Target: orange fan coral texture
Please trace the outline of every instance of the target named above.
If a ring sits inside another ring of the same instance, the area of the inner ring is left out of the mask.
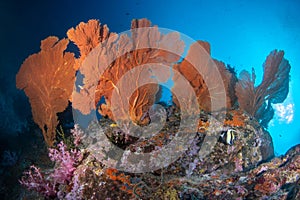
[[[224,125],[230,126],[234,126],[243,127],[245,126],[245,121],[246,117],[244,115],[243,117],[243,112],[239,110],[234,110],[228,113],[232,115],[232,119],[227,119],[224,121]]]
[[[263,82],[255,88],[255,73],[242,72],[240,79],[235,88],[236,78],[227,69],[224,63],[210,58],[210,47],[209,43],[202,41],[192,44],[186,57],[181,63],[177,63],[184,50],[184,44],[178,32],[162,33],[157,26],[152,26],[148,19],[132,20],[130,33],[121,34],[111,33],[106,25],[102,25],[96,20],[90,20],[86,23],[81,23],[75,28],[68,29],[67,37],[78,46],[80,53],[80,57],[76,59],[73,54],[65,51],[68,44],[68,39],[59,40],[55,37],[49,37],[41,42],[41,51],[28,57],[22,65],[17,75],[17,87],[24,90],[30,101],[34,120],[42,130],[46,143],[50,146],[54,144],[56,128],[58,122],[57,113],[64,111],[68,104],[69,99],[72,103],[72,107],[79,110],[83,114],[88,114],[93,110],[98,110],[102,116],[107,116],[114,120],[131,120],[137,124],[143,125],[148,123],[150,119],[148,113],[149,109],[159,98],[161,90],[158,84],[169,79],[170,73],[169,67],[173,67],[175,73],[173,78],[174,84],[173,91],[183,91],[187,89],[177,81],[180,74],[188,81],[195,93],[197,98],[192,100],[198,102],[200,108],[205,111],[215,111],[225,107],[230,108],[235,104],[236,94],[240,108],[255,116],[262,123],[268,122],[273,116],[271,103],[280,103],[287,97],[290,65],[283,57],[283,51],[274,51],[268,56],[264,66],[264,73]],[[74,85],[76,72],[83,75],[82,85]],[[219,106],[211,107],[214,99],[226,99]],[[232,122],[238,126],[242,126],[241,118],[234,116]],[[103,96],[106,102],[99,106],[99,102]],[[174,95],[173,100],[178,107],[179,102]],[[186,105],[191,104],[191,99],[187,98]],[[197,72],[201,67],[201,74]]]
[[[75,69],[78,70],[82,62],[91,51],[101,42],[105,40],[109,37],[110,33],[108,27],[105,25],[101,26],[100,22],[97,20],[90,20],[86,23],[82,22],[75,28],[76,29],[72,28],[68,30],[67,35],[70,40],[76,44],[80,51],[80,58],[76,60],[76,65],[74,65]]]
[[[275,50],[270,53],[265,62],[263,66],[264,70],[263,80],[261,84],[255,87],[255,81],[256,77],[254,69],[252,69],[252,76],[246,71],[242,71],[240,75],[240,79],[236,85],[235,89],[239,104],[240,108],[244,110],[254,117],[259,120],[262,125],[267,126],[268,122],[273,118],[274,112],[271,103],[275,104],[283,102],[287,96],[289,89],[289,73],[291,67],[289,63],[284,57],[284,52]]]
[[[75,60],[73,53],[65,52],[69,41],[65,39],[59,41],[57,37],[49,37],[41,42],[41,51],[28,57],[21,66],[21,68],[16,77],[16,83],[18,88],[24,90],[29,99],[32,109],[33,118],[34,120],[42,130],[45,141],[48,146],[52,146],[55,139],[56,127],[58,124],[58,119],[56,114],[63,111],[67,106],[73,90],[75,70],[73,68]]]
[[[208,42],[200,41],[196,43],[192,44],[188,52],[187,56],[181,63],[174,66],[174,70],[176,70],[187,79],[195,91],[200,108],[206,111],[213,111],[211,107],[211,102],[212,98],[218,99],[223,96],[213,96],[210,92],[206,82],[205,83],[204,77],[210,77],[205,80],[210,81],[214,88],[209,88],[217,91],[221,91],[223,87],[225,87],[226,94],[222,94],[218,92],[213,93],[219,95],[223,95],[227,98],[226,101],[227,107],[230,108],[231,104],[230,96],[228,91],[231,78],[231,74],[227,70],[223,62],[218,61],[214,60],[216,66],[222,78],[224,86],[219,82],[221,81],[213,75],[212,67],[213,63],[207,63],[205,52],[210,54],[210,46]],[[174,82],[174,88],[180,88],[184,90],[181,85],[175,83],[178,83],[176,73],[173,78]],[[201,69],[202,75],[195,69],[194,65],[198,65]],[[178,100],[174,96],[174,102],[178,107]],[[205,51],[201,51],[199,46],[200,44]],[[194,63],[192,64],[188,61],[193,61]]]
[[[100,75],[98,64],[98,55],[92,54],[89,59],[85,60],[88,54],[94,49],[102,42],[106,41],[109,37],[115,35],[114,33],[110,33],[108,27],[105,25],[102,26],[98,20],[90,20],[86,23],[81,22],[76,28],[72,28],[68,30],[67,34],[70,40],[76,44],[80,51],[80,57],[76,60],[75,69],[80,71],[80,73],[84,75],[83,84],[85,85],[78,91],[73,91],[72,100],[72,104],[73,108],[78,109],[83,114],[89,114],[92,109],[95,109],[94,98],[95,89],[98,84],[99,79]],[[105,53],[103,49],[104,55]],[[105,55],[102,56],[105,57]]]
[[[113,105],[115,109],[125,109],[129,106],[129,115],[130,119],[139,124],[145,124],[149,122],[149,117],[142,117],[156,101],[160,91],[158,85],[154,83],[141,86],[142,80],[148,77],[147,75],[147,64],[162,63],[169,65],[173,62],[177,61],[179,57],[160,48],[160,45],[164,45],[164,41],[172,41],[173,44],[178,44],[179,53],[183,52],[180,46],[179,35],[175,34],[161,35],[156,26],[151,29],[138,29],[141,28],[150,27],[151,25],[150,21],[144,19],[140,20],[133,20],[131,27],[132,38],[126,36],[122,37],[119,42],[125,54],[119,52],[118,54],[123,56],[118,57],[102,75],[97,89],[96,98],[96,102],[100,100],[100,97],[104,96],[107,104],[102,104],[99,111],[103,116],[108,116],[112,119],[114,119],[111,106],[112,90],[116,89],[118,97],[117,105]],[[126,116],[127,111],[120,111],[118,115],[119,119],[128,120]],[[167,80],[169,76],[168,72],[159,74],[161,75],[160,80]],[[117,82],[127,73],[127,81],[124,81],[117,86]],[[145,48],[149,45],[158,49],[150,48]],[[128,72],[134,68],[134,73]],[[133,92],[131,96],[129,90]],[[133,82],[134,84],[129,84],[129,82]],[[127,102],[129,98],[129,105]]]
[[[80,110],[83,114],[87,114],[92,110],[103,96],[106,103],[101,105],[98,110],[103,116],[107,116],[113,119],[112,102],[112,96],[113,90],[116,90],[117,105],[113,105],[113,109],[117,109],[118,119],[125,120],[130,119],[139,124],[145,124],[149,121],[148,117],[144,117],[144,115],[154,103],[159,95],[159,87],[156,81],[152,80],[152,84],[148,84],[140,85],[145,77],[150,77],[144,75],[148,73],[147,63],[153,63],[164,64],[169,65],[180,58],[177,54],[181,54],[183,50],[183,44],[179,39],[179,34],[173,33],[163,35],[159,32],[157,26],[150,29],[141,29],[151,27],[150,21],[146,19],[140,20],[133,20],[131,28],[131,37],[125,34],[123,34],[118,37],[114,34],[109,37],[104,41],[100,41],[101,45],[97,47],[98,49],[90,53],[86,60],[82,64],[79,71],[84,75],[83,86],[79,92],[74,92],[73,97],[73,103],[74,107]],[[177,47],[177,53],[170,53],[165,50],[162,50],[163,46],[167,46],[170,42]],[[169,73],[161,73],[158,80],[167,80]],[[86,33],[83,29],[90,27],[84,25],[77,27],[75,31]],[[126,73],[127,75],[127,81],[117,84]],[[82,49],[88,49],[79,44],[79,42],[74,42]],[[109,34],[106,28],[99,28],[104,29],[108,37]],[[134,68],[134,74],[127,73]],[[70,35],[75,30],[71,29]],[[76,36],[81,34],[72,34]],[[72,40],[77,41],[73,37]],[[88,39],[83,40],[88,42]]]

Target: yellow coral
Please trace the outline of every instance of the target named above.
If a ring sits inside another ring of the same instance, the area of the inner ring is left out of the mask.
[[[166,200],[179,200],[177,190],[173,188],[168,188],[164,194],[163,199]]]

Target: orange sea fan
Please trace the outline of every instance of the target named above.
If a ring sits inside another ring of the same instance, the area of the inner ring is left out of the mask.
[[[52,146],[54,142],[56,133],[56,127],[58,124],[58,119],[56,114],[63,111],[67,107],[73,88],[75,76],[75,71],[73,68],[75,61],[74,54],[65,51],[69,42],[66,38],[59,41],[57,37],[49,37],[41,42],[41,51],[28,57],[22,65],[16,77],[16,82],[17,88],[24,90],[29,99],[32,109],[33,118],[34,120],[42,130],[45,141],[48,146]]]
[[[232,85],[231,81],[233,77],[232,73],[228,71],[228,70],[226,67],[224,62],[213,59],[213,60],[217,66],[218,69],[220,74],[225,88],[224,87],[226,94],[226,108],[230,108],[233,106],[234,102],[234,98],[232,95],[233,92],[234,94],[234,85]]]
[[[174,65],[174,70],[178,71],[182,75],[187,79],[195,91],[200,108],[206,111],[213,111],[211,103],[213,99],[218,99],[225,98],[225,107],[231,107],[231,101],[229,95],[229,85],[231,78],[231,74],[226,68],[224,63],[216,60],[208,59],[209,55],[210,51],[210,46],[208,42],[200,41],[196,43],[192,44],[185,59],[181,63]],[[175,74],[173,79],[174,81],[174,87],[177,91],[184,90],[184,88],[178,89],[183,86],[177,83],[178,75]],[[201,75],[193,65],[194,64],[201,68]],[[178,100],[174,96],[173,100],[176,105],[179,106]],[[199,45],[205,50],[204,52],[200,49]],[[217,77],[215,73],[221,74]],[[215,108],[219,109],[222,107],[218,106]],[[204,55],[206,50],[208,55]],[[217,68],[212,68],[214,64]],[[208,85],[213,86],[208,89]],[[191,60],[193,64],[189,62]],[[220,77],[221,80],[217,79]]]
[[[82,62],[91,51],[101,42],[107,39],[110,35],[109,29],[108,29],[107,25],[105,25],[101,26],[100,22],[97,20],[90,20],[86,23],[82,22],[74,28],[72,28],[67,31],[67,35],[70,40],[76,44],[80,51],[80,58],[76,60],[76,65],[74,65],[75,69],[78,70]]]
[[[168,70],[160,69],[162,63],[169,66],[178,60],[183,50],[183,43],[181,42],[177,33],[171,33],[164,35],[160,33],[157,27],[151,27],[151,22],[145,18],[140,20],[133,20],[131,27],[131,37],[125,35],[121,35],[118,41],[118,52],[114,53],[121,56],[116,56],[116,58],[101,76],[96,92],[95,103],[99,101],[101,97],[105,98],[106,104],[102,104],[99,108],[99,112],[104,116],[107,116],[113,119],[112,100],[113,90],[116,90],[116,99],[113,109],[117,110],[118,118],[124,120],[128,120],[130,119],[139,124],[147,124],[149,121],[149,117],[145,114],[155,102],[159,94],[159,87],[157,83],[160,81],[166,81],[170,74]],[[175,49],[176,53],[172,53],[165,50],[165,46],[170,46],[171,43],[173,50]],[[150,71],[155,68],[162,72],[161,73],[153,75]],[[120,79],[125,77],[126,81],[120,82]],[[157,80],[151,78],[152,75],[156,76]],[[111,53],[117,50],[112,49],[110,52]]]
[[[84,76],[83,80],[83,84],[78,91],[73,92],[72,106],[80,111],[84,114],[89,114],[91,110],[95,109],[97,104],[103,96],[106,102],[99,107],[99,111],[103,116],[107,116],[114,120],[111,107],[112,94],[115,89],[118,98],[117,105],[114,105],[114,109],[119,109],[118,118],[123,119],[130,117],[134,122],[144,124],[149,121],[149,117],[143,117],[150,107],[156,100],[159,94],[159,90],[158,81],[166,81],[170,75],[169,71],[163,70],[159,74],[155,74],[157,81],[150,77],[154,74],[151,74],[149,69],[159,69],[162,64],[169,66],[178,60],[183,50],[183,43],[180,39],[179,34],[175,32],[163,35],[156,26],[151,26],[151,22],[148,19],[132,20],[131,31],[130,35],[125,34],[117,35],[108,33],[108,28],[100,26],[100,31],[105,37],[100,37],[99,45],[91,51],[90,50],[97,42],[99,29],[95,21],[91,21],[87,24],[81,24],[75,29],[70,29],[68,35],[78,46],[82,54],[88,53],[81,62],[80,73]],[[126,74],[127,80],[122,84],[119,80]],[[90,43],[94,45],[88,47],[84,46],[87,41],[97,41]],[[82,31],[86,28],[90,28],[95,31]],[[81,39],[86,37],[95,39]],[[167,50],[172,49],[172,53]],[[86,32],[91,34],[87,36]],[[134,70],[135,74],[131,74]]]
[[[273,50],[268,56],[263,66],[264,70],[263,79],[261,84],[255,87],[255,81],[256,77],[254,69],[252,69],[252,74],[246,71],[242,71],[238,82],[235,88],[236,96],[238,97],[238,101],[240,108],[244,110],[257,119],[262,125],[266,127],[269,121],[273,118],[274,112],[271,104],[282,103],[287,96],[289,89],[289,73],[291,67],[289,63],[284,57],[284,52],[282,51]]]
[[[95,89],[98,83],[100,76],[99,59],[100,57],[101,61],[105,60],[106,49],[104,47],[102,53],[96,54],[96,55],[90,52],[97,47],[102,50],[98,45],[102,42],[110,43],[114,41],[107,39],[111,36],[115,36],[115,33],[110,33],[108,27],[105,25],[101,25],[98,20],[90,20],[86,23],[81,22],[76,28],[72,28],[68,30],[67,34],[71,41],[72,41],[76,44],[80,51],[80,58],[76,59],[75,69],[80,71],[80,73],[84,75],[83,86],[79,86],[79,91],[74,90],[72,96],[72,104],[73,108],[77,109],[83,114],[89,114],[91,110],[95,108],[94,97]]]

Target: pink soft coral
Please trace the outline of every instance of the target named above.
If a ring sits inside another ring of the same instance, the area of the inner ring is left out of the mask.
[[[27,172],[24,172],[24,175],[19,182],[24,186],[30,190],[34,190],[46,197],[55,197],[62,196],[63,192],[59,191],[59,185],[66,185],[71,183],[74,176],[74,172],[82,158],[82,153],[77,149],[68,149],[66,145],[61,141],[57,146],[57,148],[49,148],[49,155],[50,159],[56,163],[55,168],[53,172],[49,174],[43,174],[39,168],[35,166],[31,166]],[[74,143],[77,148],[80,139],[80,134],[81,132],[77,125],[72,131],[74,138],[75,136]]]
[[[81,152],[75,149],[73,149],[69,151],[67,150],[67,146],[62,142],[61,141],[58,145],[58,149],[50,148],[49,151],[49,156],[52,161],[56,162],[57,166],[54,172],[51,176],[56,184],[57,183],[63,184],[68,182],[72,179],[73,175],[74,170],[75,171],[76,167],[75,167],[78,161],[81,160]]]
[[[57,192],[54,184],[50,181],[45,179],[44,175],[41,172],[40,168],[37,167],[32,165],[28,171],[23,173],[25,174],[24,175],[19,182],[24,186],[30,190],[34,190],[41,194],[42,195],[48,197],[55,197]]]

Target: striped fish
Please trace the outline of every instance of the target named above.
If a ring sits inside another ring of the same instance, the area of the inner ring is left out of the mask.
[[[235,133],[236,131],[232,129],[227,129],[229,130],[223,131],[221,133],[220,138],[221,142],[222,142],[229,145],[233,145],[233,143],[235,139]]]

